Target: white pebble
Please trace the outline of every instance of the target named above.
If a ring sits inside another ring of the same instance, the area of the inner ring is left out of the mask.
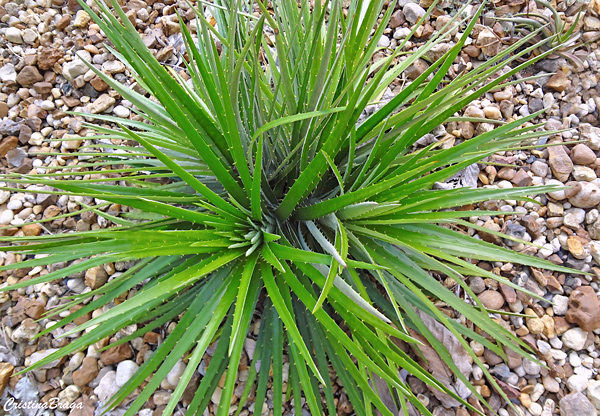
[[[7,203],[7,208],[14,211],[16,210],[20,210],[23,206],[22,200],[14,199]]]
[[[12,210],[8,209],[5,209],[0,215],[0,224],[6,225],[11,223],[10,222],[14,219],[14,214]]]
[[[117,117],[124,118],[128,118],[130,114],[130,110],[127,108],[121,105],[119,105],[114,107],[113,112]]]

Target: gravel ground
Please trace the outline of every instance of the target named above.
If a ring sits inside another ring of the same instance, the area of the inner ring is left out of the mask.
[[[600,275],[600,169],[599,76],[600,1],[565,0],[552,3],[566,24],[572,23],[580,6],[587,10],[576,32],[589,44],[576,50],[583,63],[579,66],[562,58],[540,61],[529,74],[549,74],[534,81],[527,81],[489,93],[465,109],[464,115],[483,119],[479,122],[448,123],[421,139],[420,145],[443,139],[449,147],[495,127],[485,120],[513,120],[544,108],[546,112],[536,122],[545,124],[545,130],[569,129],[562,133],[547,136],[541,143],[566,143],[549,147],[494,155],[486,164],[476,165],[442,187],[454,186],[509,187],[565,183],[573,188],[536,197],[537,202],[489,201],[473,208],[504,210],[505,216],[471,218],[472,223],[535,243],[540,249],[465,227],[464,231],[481,239],[590,273],[579,277],[499,263],[479,264],[547,299],[541,302],[490,279],[470,278],[469,285],[489,309],[526,313],[532,318],[497,316],[498,320],[533,348],[547,368],[508,352],[508,363],[476,342],[470,343],[500,381],[520,411],[516,414],[483,379],[481,370],[474,366],[471,379],[500,415],[567,416],[596,416],[600,407],[600,303],[598,299]],[[90,177],[85,169],[75,166],[87,159],[77,155],[77,149],[94,141],[80,118],[65,114],[68,110],[136,119],[130,104],[86,68],[75,52],[123,84],[136,87],[126,70],[105,48],[100,30],[74,0],[0,0],[0,168],[3,172],[44,173],[47,166],[73,166],[73,179]],[[115,262],[63,280],[0,294],[2,318],[0,345],[0,404],[11,403],[12,399],[67,405],[81,408],[45,411],[49,415],[99,415],[107,398],[130,378],[170,330],[170,326],[101,353],[96,351],[112,339],[23,376],[8,378],[11,374],[35,362],[70,340],[56,338],[62,330],[30,341],[42,329],[55,322],[47,318],[36,321],[47,310],[63,302],[60,297],[92,290],[126,270],[131,264]],[[75,217],[54,219],[43,224],[25,224],[32,221],[57,217],[98,201],[53,195],[34,195],[26,188],[21,192],[0,191],[0,222],[2,235],[34,235],[111,227],[105,219],[89,212]],[[193,15],[183,0],[131,0],[126,3],[128,14],[160,61],[177,65],[176,49],[181,45],[175,10],[188,19]],[[499,51],[510,36],[510,24],[496,22],[493,18],[536,8],[535,1],[499,0],[477,27],[448,75],[471,69]],[[400,0],[379,46],[375,61],[390,53],[431,3]],[[187,364],[180,360],[139,415],[160,415]],[[467,416],[470,411],[450,406],[410,376],[408,381],[436,416]],[[407,47],[416,48],[446,23],[456,4],[446,0]],[[0,273],[2,286],[51,271],[56,266]],[[383,99],[394,95],[395,89],[423,72],[428,64],[422,59],[397,79]],[[236,393],[241,394],[256,343],[248,337],[240,369],[240,381]],[[177,410],[182,415],[215,347],[211,347]],[[354,414],[341,387],[335,386],[339,414]],[[273,398],[270,390],[261,412],[249,403],[240,415],[268,414]],[[432,54],[444,52],[460,34],[456,28]],[[0,264],[10,264],[21,260],[12,253],[0,253]],[[34,415],[36,410],[4,408],[0,413]],[[126,211],[126,207],[114,205],[101,207],[113,216]],[[136,330],[130,328],[114,336],[118,339]],[[60,151],[73,154],[69,157],[52,155]],[[217,403],[221,392],[217,389],[212,401]],[[122,415],[125,407],[107,414]],[[80,323],[92,318],[87,316],[75,321]],[[46,140],[72,138],[64,142]],[[205,415],[217,408],[211,405]]]

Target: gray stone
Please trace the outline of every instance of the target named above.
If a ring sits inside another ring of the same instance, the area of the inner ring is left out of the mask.
[[[471,289],[475,294],[479,294],[483,292],[486,288],[486,286],[483,278],[482,278],[478,276],[470,278],[470,282],[469,285]]]
[[[7,83],[12,82],[16,82],[17,73],[13,64],[11,63],[7,63],[0,67],[0,81]]]
[[[9,119],[5,119],[1,121],[0,122],[0,134],[6,136],[18,136],[20,132],[21,128],[21,124]]]
[[[572,393],[562,398],[559,403],[560,416],[597,416],[597,412],[593,405],[584,395],[579,392],[575,392],[577,393]]]
[[[30,362],[30,366],[45,358],[56,351],[58,349],[50,349],[35,352],[31,355]],[[40,369],[49,369],[58,366],[61,360],[60,358],[55,360],[41,366]]]
[[[118,391],[119,387],[116,383],[116,371],[109,371],[103,376],[98,385],[99,386],[94,389],[94,393],[97,395],[100,402],[105,403]]]
[[[15,167],[20,167],[27,156],[27,153],[21,148],[16,148],[7,152],[6,157],[7,161],[12,165]]]
[[[173,386],[172,388],[176,387],[178,384],[180,379],[184,372],[186,368],[186,364],[182,362],[184,361],[179,360],[173,367],[167,375],[166,380],[167,381],[169,385]]]
[[[530,360],[526,359],[524,359],[522,364],[523,368],[524,369],[526,374],[533,376],[538,376],[540,373],[541,368],[540,365]]]
[[[506,227],[506,231],[505,232],[508,236],[519,239],[523,239],[526,233],[526,228],[518,223],[514,223],[508,220]],[[517,242],[505,239],[505,243],[510,246],[514,246],[518,244]]]
[[[403,8],[403,13],[405,18],[409,23],[414,24],[423,16],[427,13],[419,4],[413,3],[407,3]]]
[[[580,139],[586,141],[588,147],[594,150],[600,150],[600,128],[594,127],[590,124],[586,123],[581,123],[579,126]]]
[[[77,58],[72,61],[64,64],[62,74],[64,78],[71,82],[76,78],[81,75],[85,74],[89,69],[87,65],[81,59]]]
[[[545,163],[538,160],[535,160],[531,165],[531,172],[535,174],[537,176],[544,178],[547,176],[548,172],[548,165]]]

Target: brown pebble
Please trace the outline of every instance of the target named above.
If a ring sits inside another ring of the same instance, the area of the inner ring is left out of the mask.
[[[501,293],[493,290],[486,290],[478,296],[483,304],[487,309],[498,310],[503,306],[504,302],[504,298]]]
[[[60,18],[56,24],[56,28],[60,31],[64,30],[71,22],[71,16],[67,14],[65,14]]]
[[[6,136],[0,143],[0,157],[5,157],[8,152],[9,151],[17,147],[18,141],[18,137],[14,136]]]
[[[125,343],[108,349],[101,354],[100,359],[103,365],[107,365],[116,364],[120,362],[131,358],[133,355],[131,348],[128,343]]]
[[[97,359],[89,356],[84,358],[80,369],[73,373],[73,381],[77,386],[82,387],[86,385],[93,380],[98,374],[98,370]]]
[[[569,298],[569,310],[567,311],[566,318],[567,321],[578,325],[585,331],[593,331],[600,328],[600,303],[593,288],[589,286],[583,286],[573,290]]]

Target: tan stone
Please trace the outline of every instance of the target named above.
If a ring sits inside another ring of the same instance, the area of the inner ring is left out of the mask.
[[[13,364],[5,362],[0,362],[0,396],[2,396],[5,387],[6,387],[13,372],[14,368]]]
[[[556,336],[555,327],[555,323],[552,317],[548,315],[545,315],[541,318],[540,318],[544,326],[544,328],[543,333],[550,339],[555,337]]]
[[[562,145],[556,146],[551,146],[547,148],[549,155],[549,164],[552,171],[554,175],[559,181],[563,182],[567,181],[571,172],[573,168],[573,164]]]
[[[92,289],[96,289],[100,287],[106,283],[108,279],[108,275],[103,267],[99,266],[100,267],[94,267],[86,271],[85,276],[85,284]]]
[[[41,233],[42,227],[38,224],[26,224],[20,229],[22,230],[24,235],[27,236],[39,236]]]
[[[560,336],[570,328],[570,326],[566,319],[560,316],[555,316],[553,317],[554,323],[554,328],[557,335],[558,336]]]
[[[550,88],[556,91],[561,92],[568,88],[570,86],[571,82],[567,75],[561,70],[559,70],[547,81],[546,86],[548,88]]]
[[[61,214],[62,210],[58,207],[54,205],[50,205],[44,210],[43,217],[45,219],[49,218],[53,218]]]

